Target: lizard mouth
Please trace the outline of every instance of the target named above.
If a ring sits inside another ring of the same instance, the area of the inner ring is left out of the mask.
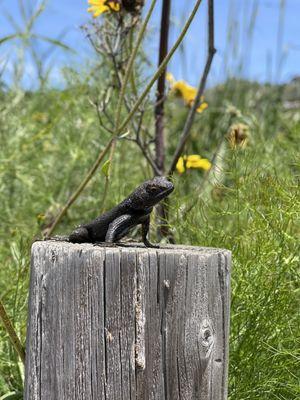
[[[172,184],[172,186],[168,188],[163,191],[163,194],[169,194],[174,190],[174,186]]]
[[[171,186],[167,188],[161,192],[160,193],[158,196],[159,199],[162,199],[169,195],[174,189],[174,186],[173,185],[169,185]]]

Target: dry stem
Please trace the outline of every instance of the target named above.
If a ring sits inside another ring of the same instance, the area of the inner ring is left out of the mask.
[[[164,111],[165,89],[165,82],[166,70],[164,69],[158,80],[156,100],[155,113],[155,153],[156,157],[155,162],[157,168],[162,176],[164,172],[165,154],[164,127]],[[169,28],[170,22],[170,18],[171,0],[163,0],[161,21],[160,36],[159,61],[158,66],[162,63],[167,54],[168,50]]]
[[[10,319],[1,300],[0,301],[0,319],[2,320],[5,330],[7,333],[11,341],[13,346],[18,354],[23,363],[25,364],[25,351],[18,337]]]
[[[199,85],[196,97],[192,107],[191,108],[186,120],[180,139],[175,152],[168,172],[168,177],[174,173],[178,160],[182,153],[186,143],[189,138],[196,113],[200,103],[205,87],[207,79],[211,66],[214,55],[216,51],[214,44],[214,0],[208,0],[208,54],[205,66]]]

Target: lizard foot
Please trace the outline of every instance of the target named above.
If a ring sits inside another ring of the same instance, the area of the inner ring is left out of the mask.
[[[111,242],[95,242],[94,241],[93,246],[100,247],[117,247],[117,243]]]
[[[155,245],[150,242],[146,239],[146,240],[143,241],[144,245],[148,248],[155,248],[157,249],[161,247],[159,245]]]
[[[47,241],[45,240],[60,241],[64,241],[69,242],[69,237],[67,236],[54,236],[52,237],[47,237],[43,239],[43,240]]]

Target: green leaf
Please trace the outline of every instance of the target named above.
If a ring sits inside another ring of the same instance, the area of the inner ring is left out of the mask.
[[[110,160],[107,160],[103,165],[101,169],[102,172],[105,176],[106,177],[108,178],[109,174],[110,162]]]
[[[119,136],[119,139],[122,139],[126,137],[130,134],[130,130],[127,130],[127,131]]]
[[[40,4],[36,10],[30,17],[27,23],[26,30],[29,32],[31,32],[34,24],[42,13],[43,13],[46,7],[46,2],[44,1],[40,3]]]
[[[4,10],[2,10],[2,12],[6,20],[10,23],[14,30],[14,32],[20,32],[22,31],[21,27],[20,27],[12,16],[12,15],[8,13]]]
[[[12,35],[8,35],[4,37],[0,38],[0,44],[2,44],[10,40],[12,40],[20,37],[20,34],[10,34]]]
[[[22,400],[23,398],[23,394],[19,392],[12,392],[8,393],[0,397],[0,400]]]
[[[55,46],[60,47],[67,51],[69,51],[75,54],[76,52],[76,51],[67,45],[62,42],[62,41],[43,36],[43,35],[32,34],[31,36],[32,38],[41,40],[49,43]]]

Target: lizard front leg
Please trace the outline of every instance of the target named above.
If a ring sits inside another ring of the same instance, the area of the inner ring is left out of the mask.
[[[105,242],[109,243],[113,243],[119,240],[125,236],[134,225],[136,225],[136,218],[129,214],[125,214],[121,216],[112,221],[109,225],[105,238]]]
[[[142,237],[143,243],[144,243],[146,247],[154,248],[158,248],[158,246],[152,244],[147,238],[148,232],[149,232],[150,224],[150,214],[149,214],[142,223]]]

